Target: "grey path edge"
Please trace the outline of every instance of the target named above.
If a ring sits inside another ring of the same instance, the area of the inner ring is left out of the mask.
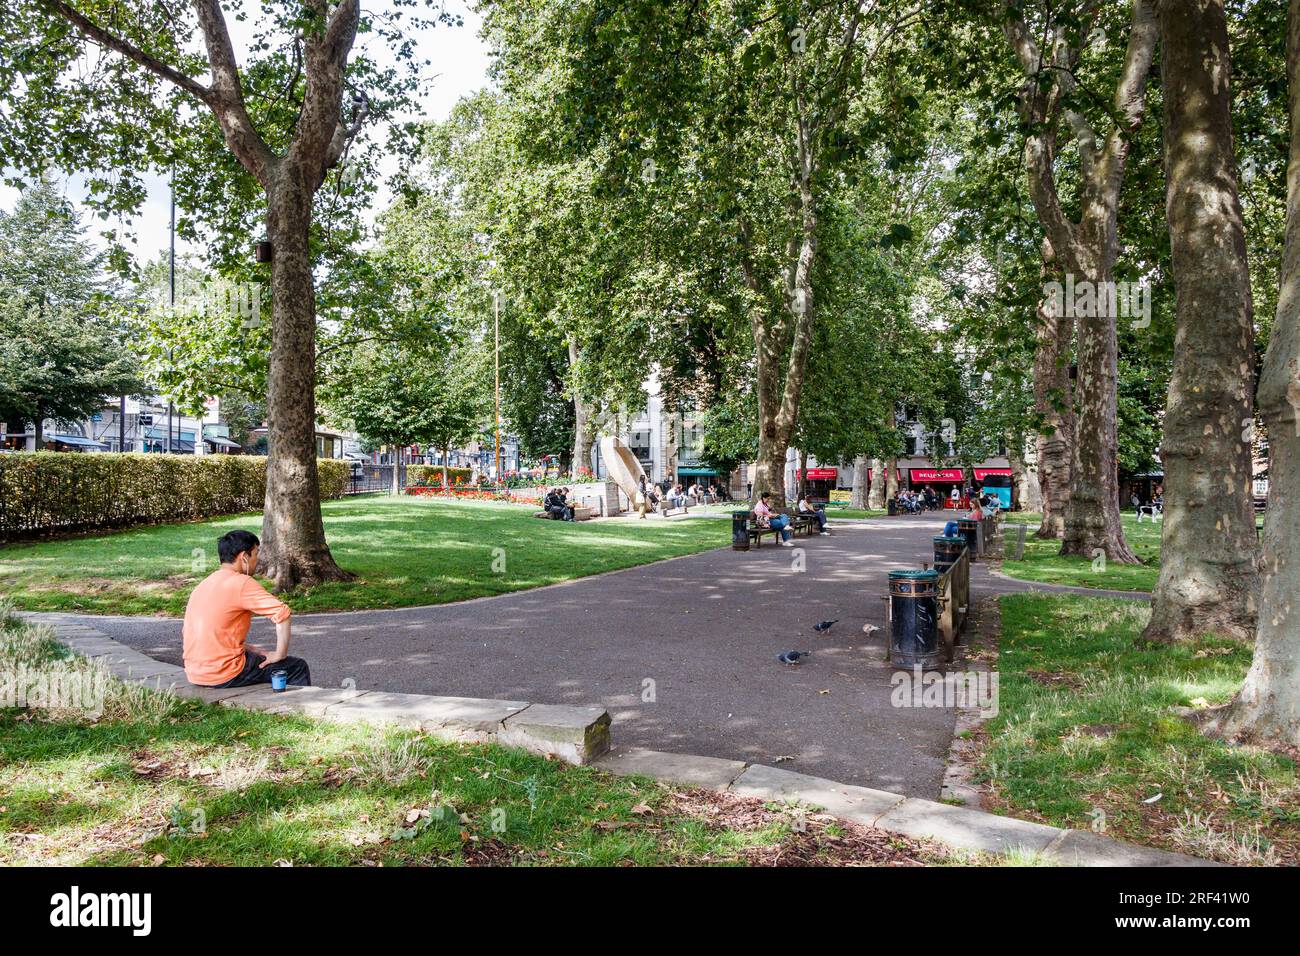
[[[1051,862],[1071,866],[1221,866],[1213,861],[1124,843],[1099,834],[1070,830],[825,779],[746,761],[632,748],[611,749],[609,713],[603,708],[299,686],[275,693],[266,685],[225,689],[189,685],[181,667],[156,661],[84,625],[64,623],[49,615],[23,615],[49,625],[60,642],[79,655],[102,659],[109,672],[119,679],[206,703],[276,714],[298,714],[327,720],[413,728],[441,739],[462,742],[495,742],[620,775],[644,776],[662,782],[802,806],[859,824],[960,850],[1002,854],[1019,851],[1038,853]]]
[[[920,840],[930,840],[953,849],[1000,855],[1018,851],[1041,854],[1048,862],[1070,866],[1198,867],[1223,865],[1216,862],[1157,849],[1131,845],[1094,833],[1069,830],[966,808],[838,782],[745,761],[662,752],[638,748],[616,749],[595,761],[594,767],[617,774],[644,776],[669,785],[689,786],[815,809],[841,819]]]
[[[343,723],[356,723],[413,729],[451,742],[498,743],[579,765],[590,763],[610,750],[610,716],[604,708],[357,690],[353,688],[291,687],[276,693],[267,684],[236,688],[201,687],[189,683],[181,666],[160,662],[126,646],[85,625],[64,622],[51,615],[26,614],[27,619],[50,625],[56,639],[75,654],[100,662],[113,677],[154,690],[215,705],[275,714],[296,714]]]

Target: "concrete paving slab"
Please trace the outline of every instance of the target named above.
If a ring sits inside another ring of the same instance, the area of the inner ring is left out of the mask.
[[[507,719],[530,707],[529,702],[459,697],[424,696],[420,709],[420,729],[443,739],[472,742],[483,742],[496,739]]]
[[[991,853],[1003,853],[1017,849],[1041,852],[1064,833],[1061,829],[1040,824],[920,799],[907,799],[875,821],[875,827],[919,839],[934,839],[949,846]]]
[[[361,694],[347,689],[336,689],[317,687],[291,686],[282,691],[273,691],[269,685],[262,684],[246,689],[246,693],[221,699],[221,706],[277,714],[297,714],[316,717],[322,717],[328,707],[358,698]]]
[[[770,801],[798,803],[802,805],[820,809],[832,815],[868,825],[903,801],[902,795],[863,787],[848,785],[825,779],[763,765],[751,765],[729,787],[731,793]]]
[[[698,787],[714,790],[726,790],[747,766],[743,761],[704,756],[670,753],[642,748],[631,747],[615,749],[594,761],[594,766],[615,774],[645,776],[667,784]]]
[[[532,705],[506,719],[498,740],[502,745],[515,746],[535,752],[553,754],[567,762],[579,765],[589,763],[610,750],[610,716],[603,707],[538,704]]]
[[[1062,866],[1115,867],[1211,867],[1224,865],[1213,861],[1157,849],[1129,844],[1098,834],[1087,831],[1067,830],[1045,850],[1044,856]]]

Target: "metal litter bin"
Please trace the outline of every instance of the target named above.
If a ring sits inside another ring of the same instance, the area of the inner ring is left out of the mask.
[[[889,573],[889,591],[891,611],[891,629],[890,662],[894,668],[910,668],[934,669],[942,666],[943,652],[937,636],[938,600],[937,586],[939,574],[936,570],[894,570]]]
[[[733,525],[732,529],[733,535],[732,550],[750,550],[750,544],[748,530],[749,511],[732,511]]]
[[[941,574],[959,559],[962,549],[966,547],[966,538],[958,536],[937,536],[933,539],[934,559],[934,568]]]
[[[975,561],[978,554],[979,530],[980,521],[976,519],[958,519],[958,533],[965,538],[971,561]]]

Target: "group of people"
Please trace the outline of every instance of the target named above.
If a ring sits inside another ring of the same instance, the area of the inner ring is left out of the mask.
[[[561,520],[574,521],[574,507],[566,501],[570,490],[566,487],[557,487],[549,490],[543,499],[543,509],[553,517]]]
[[[643,475],[639,480],[634,507],[643,518],[658,507],[661,501],[666,501],[670,508],[683,508],[691,504],[704,501],[706,496],[716,500],[722,500],[722,495],[718,486],[711,484],[707,488],[695,481],[685,488],[681,483],[674,484],[666,481],[659,485],[649,482]]]
[[[895,509],[900,513],[909,514],[918,514],[928,511],[937,511],[946,507],[958,510],[963,499],[976,503],[988,515],[1000,509],[1001,501],[997,495],[985,489],[978,490],[972,486],[963,489],[955,484],[945,498],[935,491],[932,486],[926,485],[922,490],[901,490],[894,496]]]
[[[792,517],[783,513],[774,512],[770,505],[770,492],[762,492],[753,509],[754,519],[757,527],[768,528],[779,531],[782,546],[792,547]],[[799,497],[795,510],[797,515],[814,518],[817,522],[820,535],[829,535],[824,507],[814,505],[808,499],[806,493]]]

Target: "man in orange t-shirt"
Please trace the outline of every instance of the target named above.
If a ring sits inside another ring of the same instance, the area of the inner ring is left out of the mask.
[[[310,672],[305,660],[288,656],[291,610],[252,577],[257,564],[259,541],[253,533],[235,529],[218,540],[219,567],[195,588],[188,599],[183,626],[184,668],[190,683],[200,686],[237,687],[270,682],[273,671],[285,670],[290,685],[311,686]],[[253,614],[269,617],[276,625],[277,647],[271,654],[245,642]]]

